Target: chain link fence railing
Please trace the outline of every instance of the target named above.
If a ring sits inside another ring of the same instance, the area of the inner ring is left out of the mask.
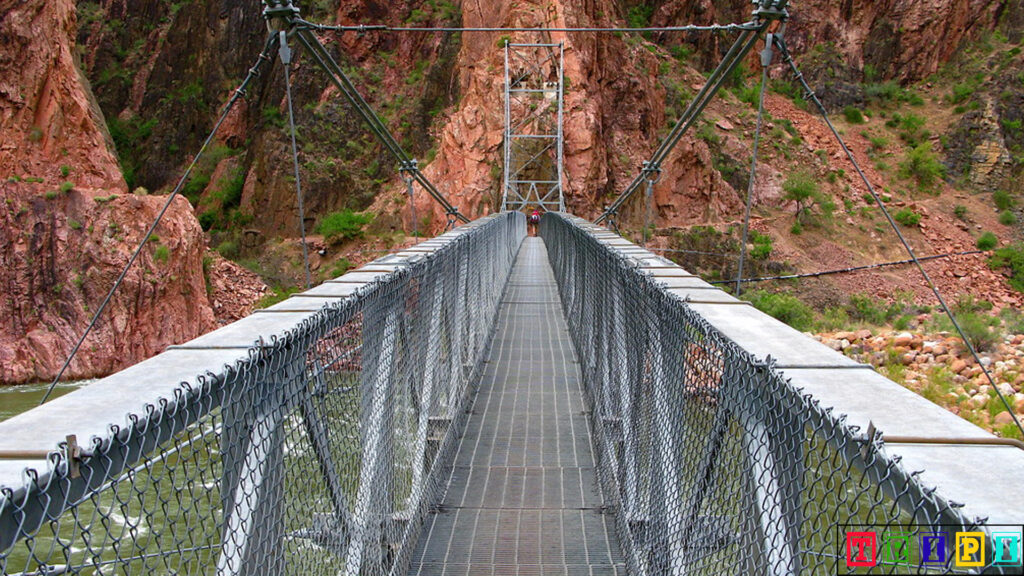
[[[232,367],[209,366],[195,384],[182,384],[171,398],[138,399],[144,408],[87,445],[81,458],[70,459],[54,451],[45,470],[27,470],[22,485],[0,487],[0,574],[115,574],[218,575],[403,574],[426,514],[438,501],[480,364],[494,324],[498,303],[526,227],[522,213],[507,213],[478,221],[432,252],[359,288],[353,296],[331,303],[279,337],[249,350]]]
[[[668,293],[633,260],[599,241],[582,219],[547,213],[540,226],[556,276],[570,330],[580,354],[601,480],[631,574],[802,574],[827,575],[848,573],[844,544],[847,526],[871,526],[872,530],[896,530],[913,526],[955,526],[957,530],[984,530],[930,488],[925,487],[876,441],[792,386],[769,362],[756,358],[725,337],[681,299]],[[876,573],[968,573],[952,565],[952,557],[942,566],[894,562]]]

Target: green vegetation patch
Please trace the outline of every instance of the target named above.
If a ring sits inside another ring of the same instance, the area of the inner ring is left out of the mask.
[[[328,214],[316,227],[316,232],[322,234],[328,242],[333,243],[361,237],[365,226],[371,222],[374,218],[372,214],[355,212],[350,209]]]

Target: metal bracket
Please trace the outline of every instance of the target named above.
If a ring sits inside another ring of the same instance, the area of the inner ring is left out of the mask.
[[[81,448],[77,442],[76,434],[66,435],[65,452],[65,457],[68,467],[68,474],[70,478],[78,478],[80,475],[80,464],[82,456]]]
[[[300,14],[300,10],[292,4],[291,0],[263,0],[264,5],[263,16],[268,21],[272,19],[279,18],[283,19],[287,21],[291,18],[298,18]]]
[[[765,48],[759,53],[762,67],[766,67],[770,66],[774,55],[773,47],[775,40],[776,33],[770,33],[766,35]]]
[[[753,13],[754,19],[773,20],[781,20],[788,19],[788,13],[786,9],[789,0],[752,0],[752,4],[756,7]]]

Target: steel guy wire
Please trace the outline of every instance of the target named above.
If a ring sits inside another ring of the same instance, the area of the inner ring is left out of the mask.
[[[790,54],[783,39],[779,36],[772,36],[784,60],[806,93],[808,100],[813,102],[839,144],[883,214],[918,270],[930,288],[945,313],[949,318],[964,344],[1007,410],[1023,437],[1024,427],[1018,418],[1012,405],[996,384],[990,372],[982,362],[979,354],[968,338],[934,282],[921,264],[920,260],[902,233],[880,197],[860,167],[856,159],[832,123],[824,106],[809,85]]]
[[[741,282],[750,283],[777,280],[784,280],[816,277],[829,275],[855,272],[914,263],[914,259],[905,259],[843,268],[812,272],[760,277],[744,278]],[[980,250],[954,252],[918,257],[918,261],[922,262],[959,256],[980,254],[985,252]],[[716,280],[708,283],[718,285],[735,283],[735,280]]]
[[[178,195],[197,164],[237,101],[245,96],[250,83],[261,74],[260,68],[272,59],[271,55],[276,47],[277,39],[276,34],[270,34],[254,66],[250,68],[246,77],[235,91],[209,134],[179,180],[145,234],[101,304],[97,309],[86,329],[78,340],[41,400],[40,405],[45,403],[93,328],[111,300],[117,289],[121,285],[130,269],[139,256],[174,200]]]

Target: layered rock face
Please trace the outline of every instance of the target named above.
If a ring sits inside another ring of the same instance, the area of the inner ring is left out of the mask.
[[[88,80],[83,77],[75,57],[75,3],[71,0],[55,0],[51,2],[23,2],[16,0],[4,0],[0,5],[0,23],[4,31],[0,38],[0,128],[5,137],[0,149],[0,173],[7,177],[28,175],[56,182],[67,179],[61,173],[61,165],[73,167],[75,181],[82,186],[109,189],[113,192],[124,192],[125,185],[106,130],[105,120],[91,93]]]
[[[64,192],[43,191],[43,186],[5,183],[0,185],[0,282],[5,296],[0,303],[0,316],[4,328],[0,335],[0,381],[11,383],[50,379],[59,369],[164,202],[164,198],[112,194],[93,189],[75,189]],[[67,371],[68,379],[86,378],[107,374],[158,353],[168,345],[188,340],[216,326],[203,273],[205,241],[186,199],[178,197],[156,231],[158,239],[149,242]]]
[[[75,5],[69,0],[41,2],[6,1],[0,4],[0,131],[5,136],[0,149],[0,200],[0,282],[4,295],[0,302],[0,382],[13,383],[51,378],[61,365],[166,198],[128,195],[99,110],[75,60]],[[194,337],[215,326],[203,272],[204,238],[188,203],[182,198],[172,204],[157,232],[159,238],[149,244],[67,373],[70,378],[96,376],[120,369],[160,351],[167,345]]]

